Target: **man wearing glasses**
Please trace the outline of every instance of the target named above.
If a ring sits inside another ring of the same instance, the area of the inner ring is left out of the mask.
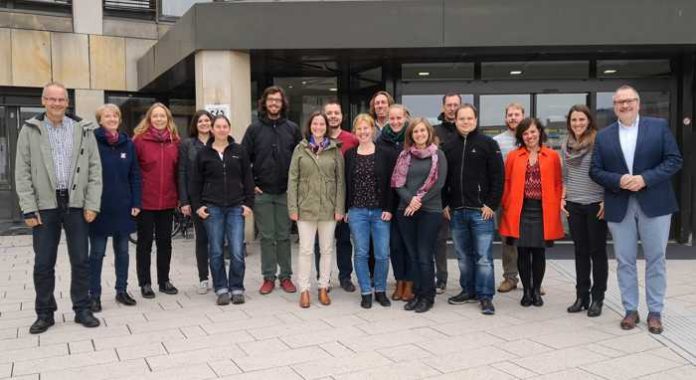
[[[648,310],[647,322],[650,333],[659,334],[663,331],[661,319],[666,286],[665,255],[672,214],[679,209],[671,183],[672,176],[679,171],[682,165],[682,157],[666,120],[639,116],[640,100],[638,92],[630,86],[621,86],[613,95],[614,111],[619,120],[598,133],[595,144],[590,171],[590,177],[604,188],[605,216],[614,241],[614,250],[618,265],[617,274],[625,315],[619,326],[625,330],[633,329],[639,321],[638,309],[639,299],[638,281],[636,263],[639,238],[641,241],[646,264],[645,286]]]
[[[88,327],[97,327],[100,323],[89,309],[89,295],[88,224],[94,220],[100,207],[102,188],[101,161],[93,132],[95,124],[67,114],[68,96],[65,86],[56,82],[47,84],[43,89],[42,104],[45,109],[44,113],[25,122],[18,136],[15,175],[16,189],[26,225],[32,228],[35,257],[33,276],[36,295],[35,307],[37,319],[30,328],[30,333],[35,334],[44,332],[54,324],[54,313],[57,309],[54,293],[55,285],[55,267],[62,228],[65,232],[71,267],[71,282],[70,293],[76,322]]]

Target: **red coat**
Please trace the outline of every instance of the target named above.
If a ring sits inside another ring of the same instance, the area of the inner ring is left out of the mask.
[[[177,182],[176,178],[178,161],[178,146],[180,142],[178,138],[173,139],[168,133],[161,137],[156,134],[153,127],[144,133],[134,138],[134,142],[141,172],[142,184],[142,210],[163,210],[176,208],[178,203]]]
[[[560,157],[553,149],[542,147],[538,156],[541,174],[542,194],[542,202],[544,233],[544,240],[557,240],[565,237],[561,218],[562,176]],[[508,237],[519,238],[520,220],[523,206],[526,168],[529,155],[526,148],[522,147],[509,153],[505,163],[505,183],[502,201],[502,217],[499,229],[500,235]]]

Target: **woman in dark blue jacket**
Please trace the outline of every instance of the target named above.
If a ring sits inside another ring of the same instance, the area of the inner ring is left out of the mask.
[[[96,118],[101,127],[94,131],[101,158],[104,191],[101,200],[101,210],[94,222],[90,224],[90,284],[91,308],[93,312],[101,312],[101,272],[108,236],[112,237],[113,249],[115,257],[116,289],[116,301],[127,306],[135,305],[136,301],[126,292],[129,260],[128,245],[128,235],[136,230],[135,217],[140,212],[141,202],[141,178],[134,145],[126,133],[117,131],[121,121],[121,113],[118,107],[112,104],[105,104],[97,109]]]

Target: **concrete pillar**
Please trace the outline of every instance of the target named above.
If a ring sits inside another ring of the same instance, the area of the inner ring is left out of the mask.
[[[204,51],[196,52],[195,60],[196,109],[202,109],[209,105],[226,106],[230,112],[227,116],[230,120],[232,129],[231,134],[237,142],[241,143],[243,135],[251,121],[251,80],[250,57],[247,52],[235,51]],[[254,237],[253,230],[254,223],[253,216],[246,219],[245,230],[245,241],[252,241]]]
[[[75,89],[74,91],[75,105],[74,103],[75,110],[75,114],[85,120],[96,122],[95,113],[98,107],[104,104],[105,95],[103,90],[93,90]]]
[[[232,125],[232,136],[240,143],[246,129],[251,122],[251,82],[250,57],[247,52],[235,51],[200,51],[195,54],[196,108],[201,109],[209,105],[222,105],[229,106],[230,115],[227,115]]]
[[[73,0],[73,4],[72,8],[73,12],[73,27],[74,33],[103,35],[103,1],[87,0]]]

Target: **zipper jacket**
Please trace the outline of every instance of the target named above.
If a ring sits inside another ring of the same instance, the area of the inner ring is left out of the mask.
[[[152,127],[141,135],[135,137],[133,141],[136,148],[136,152],[140,167],[142,182],[142,210],[164,210],[177,208],[178,197],[176,176],[177,172],[179,138],[173,139],[171,135],[167,135],[164,139],[160,139],[154,132]]]
[[[485,205],[494,210],[499,207],[504,183],[504,173],[502,156],[498,144],[491,138],[481,133],[477,129],[465,136],[458,134],[447,142],[443,147],[449,168],[445,187],[443,191],[443,205],[455,209],[465,208],[474,209],[479,209]]]
[[[250,161],[245,148],[234,142],[233,137],[228,137],[229,144],[224,150],[222,160],[217,150],[212,147],[214,139],[210,138],[206,145],[197,155],[196,162],[190,175],[189,192],[194,212],[203,205],[210,205],[220,207],[235,207],[243,205],[253,209],[254,195],[254,185]]]

